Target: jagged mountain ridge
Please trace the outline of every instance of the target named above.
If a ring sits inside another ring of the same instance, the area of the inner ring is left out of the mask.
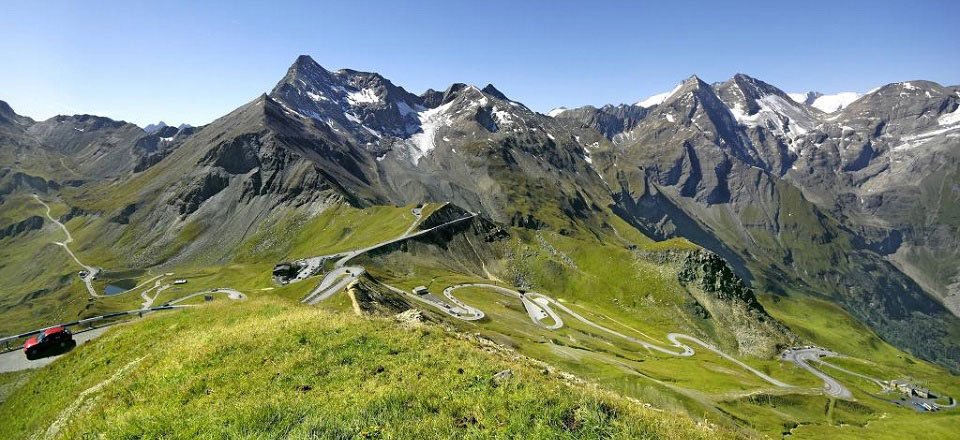
[[[307,57],[300,57],[272,91],[205,126],[174,137],[172,146],[142,162],[116,191],[121,194],[109,203],[91,203],[90,211],[101,217],[128,219],[129,225],[111,227],[113,238],[133,237],[125,243],[139,243],[134,260],[144,265],[197,257],[205,261],[224,261],[249,233],[276,223],[295,211],[315,213],[332,204],[345,202],[357,207],[381,204],[408,204],[426,201],[449,201],[502,223],[531,227],[564,227],[578,221],[594,223],[610,200],[603,181],[590,167],[581,141],[602,142],[600,135],[578,135],[556,120],[529,110],[490,85],[482,88],[456,83],[442,93],[410,94],[376,74],[349,70],[328,71]],[[203,231],[185,246],[180,238],[188,228]],[[166,136],[168,127],[139,139],[140,144]],[[178,249],[173,257],[163,249]]]
[[[191,127],[161,127],[149,133],[133,124],[93,115],[59,115],[40,122],[17,114],[7,103],[0,101],[0,147],[5,156],[1,163],[13,172],[28,176],[32,179],[47,179],[60,182],[79,182],[124,177],[145,167],[145,163],[156,160],[195,130]]]
[[[617,209],[653,236],[684,235],[719,253],[771,286],[795,284],[811,293],[832,295],[857,317],[871,324],[881,335],[909,348],[920,338],[908,335],[915,328],[941,335],[942,328],[956,329],[956,318],[945,311],[944,305],[957,314],[957,223],[952,211],[957,199],[958,139],[957,107],[960,100],[957,90],[922,81],[892,84],[872,91],[838,112],[829,114],[794,100],[777,88],[743,74],[711,86],[694,77],[687,80],[628,129],[605,131],[614,146],[594,155],[595,165],[608,180],[618,182]],[[557,115],[575,127],[597,123],[576,109]],[[945,321],[942,327],[926,325],[933,315]],[[960,354],[954,344],[945,358]],[[909,316],[918,310],[926,316],[915,320]]]
[[[350,70],[328,71],[306,56],[298,58],[273,90],[207,126],[183,134],[163,148],[137,137],[144,151],[130,168],[118,171],[123,186],[135,189],[97,215],[113,218],[122,210],[134,226],[115,228],[111,234],[144,236],[151,245],[137,251],[141,262],[155,265],[157,255],[176,260],[218,250],[205,258],[221,261],[249,232],[278,220],[291,210],[315,212],[332,203],[346,202],[356,206],[449,201],[502,223],[532,228],[602,227],[608,206],[652,236],[684,235],[726,257],[745,275],[776,291],[778,284],[798,283],[806,292],[855,299],[845,306],[878,329],[916,310],[937,316],[943,312],[916,284],[948,304],[952,277],[940,268],[928,276],[920,260],[950,256],[952,216],[937,225],[904,231],[919,222],[897,218],[900,208],[876,217],[856,206],[863,179],[896,183],[880,187],[881,193],[917,186],[896,172],[895,155],[910,155],[912,165],[950,156],[957,90],[918,82],[882,87],[831,115],[796,101],[775,87],[744,75],[711,85],[694,76],[649,106],[627,105],[567,110],[552,117],[536,113],[492,87],[453,84],[443,92],[429,90],[416,96],[377,74]],[[199,224],[204,233],[171,256],[159,251],[177,242],[180,233]],[[943,206],[942,199],[896,198],[925,207]],[[863,293],[842,282],[861,277]],[[955,161],[937,169],[954,176]],[[113,147],[109,133],[96,138]],[[804,240],[815,243],[808,250],[798,247]],[[76,146],[66,137],[57,144]],[[934,148],[897,148],[917,144]],[[58,154],[82,152],[69,147]],[[879,309],[879,321],[869,319]],[[894,261],[909,278],[889,263]]]

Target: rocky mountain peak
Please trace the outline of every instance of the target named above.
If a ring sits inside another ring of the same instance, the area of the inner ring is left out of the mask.
[[[481,89],[482,92],[495,97],[502,100],[509,101],[509,99],[504,94],[491,84],[487,84],[483,89]]]
[[[479,91],[474,87],[464,83],[454,83],[449,86],[444,93],[440,103],[441,105],[449,103],[461,96],[462,94],[467,93],[473,90]]]
[[[668,96],[662,102],[661,107],[669,106],[671,103],[689,96],[704,97],[715,97],[715,92],[712,87],[701,79],[696,75],[692,75],[686,79]]]
[[[942,131],[952,126],[954,112],[960,104],[960,95],[951,89],[930,81],[908,81],[889,84],[871,91],[855,100],[831,117],[846,126],[860,128],[869,133],[871,138],[878,138],[889,143],[893,150],[900,152],[909,151],[939,136],[951,136],[950,130]],[[949,144],[949,137],[945,139]]]
[[[276,94],[281,87],[285,84],[294,87],[317,89],[335,82],[332,73],[325,69],[310,57],[306,55],[301,55],[296,60],[289,68],[286,74],[275,87],[272,94]]]
[[[168,126],[164,121],[159,121],[158,123],[154,124],[149,124],[143,128],[144,131],[150,134],[154,133]]]
[[[741,73],[737,73],[731,80],[743,93],[744,95],[756,100],[769,95],[775,95],[784,98],[789,98],[783,91],[776,87],[765,82]]]
[[[734,77],[725,82],[715,84],[714,87],[719,97],[730,107],[736,109],[748,116],[754,116],[763,109],[766,103],[766,107],[801,107],[794,100],[781,90],[765,82],[738,72]]]
[[[328,77],[331,73],[316,62],[313,58],[308,55],[300,55],[291,66],[288,70],[287,77],[306,78]]]
[[[9,105],[9,104],[4,101],[0,100],[0,120],[11,122],[18,120],[19,117]]]
[[[444,93],[431,88],[431,89],[426,90],[423,94],[419,95],[423,105],[428,108],[434,108],[440,105],[443,101]]]

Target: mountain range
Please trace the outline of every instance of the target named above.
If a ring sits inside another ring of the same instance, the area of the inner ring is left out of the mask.
[[[748,284],[775,297],[801,295],[833,301],[893,345],[954,370],[960,369],[960,199],[960,88],[921,80],[889,84],[860,96],[792,95],[743,73],[712,85],[693,75],[671,91],[631,105],[558,109],[547,115],[532,110],[491,85],[480,87],[460,83],[416,95],[376,73],[326,69],[307,56],[300,56],[273,89],[203,127],[152,125],[146,130],[129,123],[91,115],[59,116],[40,122],[18,114],[0,101],[0,199],[27,192],[72,194],[77,203],[70,215],[95,222],[99,239],[111,241],[131,266],[150,267],[187,262],[221,263],[231,261],[257,231],[281,228],[293,213],[316,213],[340,203],[356,208],[446,201],[503,226],[565,234],[620,234],[623,222],[657,241],[681,236],[723,257]]]

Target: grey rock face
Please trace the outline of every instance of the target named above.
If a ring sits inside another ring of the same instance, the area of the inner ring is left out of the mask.
[[[957,287],[957,223],[949,214],[956,203],[960,126],[956,113],[958,97],[956,91],[923,81],[888,85],[862,97],[839,112],[829,115],[794,101],[777,88],[742,74],[712,87],[692,78],[632,128],[609,136],[616,144],[610,154],[596,157],[594,167],[604,170],[605,180],[617,182],[616,198],[621,214],[653,236],[685,235],[733,262],[741,274],[767,286],[788,286],[820,295],[826,292],[885,338],[920,355],[953,367],[960,354],[956,341],[958,321],[943,308]],[[915,335],[918,328],[938,337],[924,338]]]
[[[621,104],[617,106],[609,105],[598,108],[590,106],[564,111],[556,115],[558,119],[564,120],[597,130],[607,138],[612,140],[616,135],[630,130],[636,126],[649,112],[646,108],[636,105]]]
[[[44,223],[43,217],[37,216],[31,216],[19,222],[10,224],[0,229],[0,239],[14,236],[22,234],[32,230],[36,230],[41,229]]]
[[[726,262],[717,255],[706,251],[689,252],[683,259],[682,267],[678,275],[679,281],[688,288],[702,317],[710,320],[715,330],[732,334],[729,340],[737,341],[737,349],[740,353],[766,357],[774,356],[784,348],[799,340],[796,336],[766,312],[751,289],[734,273]]]
[[[157,132],[164,128],[169,127],[166,123],[162,121],[155,124],[148,124],[147,126],[143,127],[143,131],[149,134],[152,134]]]

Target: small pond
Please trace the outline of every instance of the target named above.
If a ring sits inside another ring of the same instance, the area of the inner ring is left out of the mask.
[[[108,296],[113,295],[119,294],[127,291],[131,289],[136,286],[136,280],[132,279],[123,279],[114,281],[107,285],[104,289],[104,294]]]

